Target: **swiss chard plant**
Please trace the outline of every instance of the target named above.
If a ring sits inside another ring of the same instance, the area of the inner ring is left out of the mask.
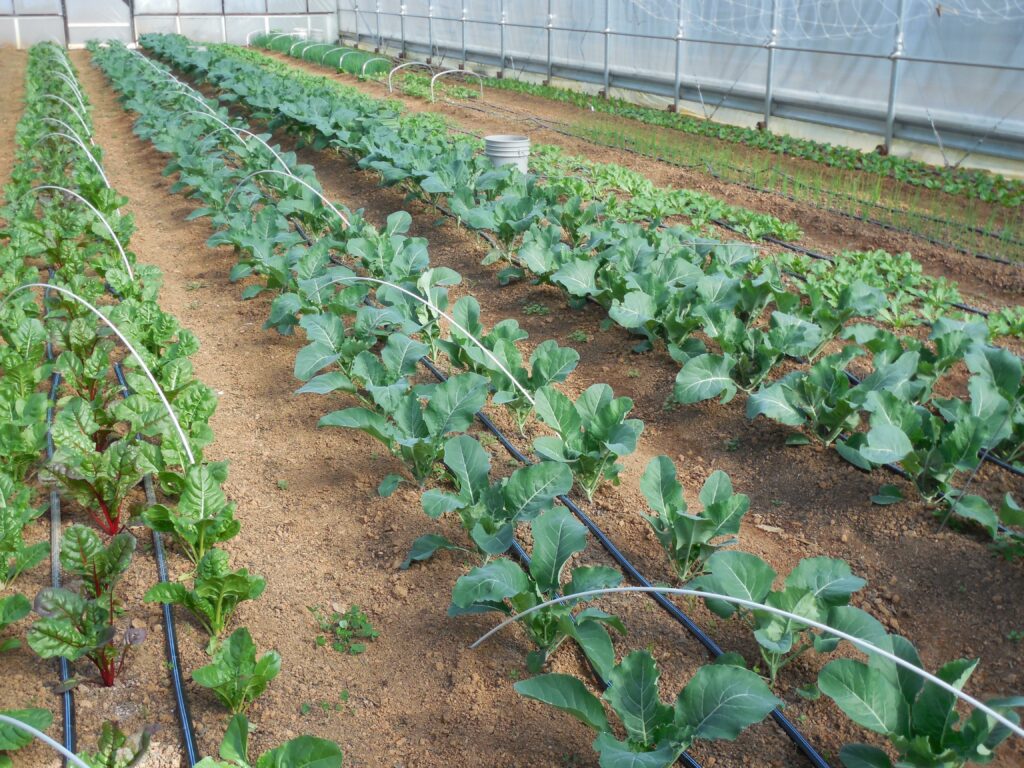
[[[667,456],[657,456],[649,463],[641,479],[640,488],[655,515],[643,515],[672,563],[680,580],[685,582],[702,573],[709,557],[721,548],[736,543],[741,519],[749,508],[750,502],[746,495],[734,493],[730,478],[723,471],[715,471],[705,482],[699,495],[703,510],[699,513],[689,513],[682,486],[677,480],[675,467]]]
[[[562,573],[569,559],[586,547],[586,529],[563,507],[555,507],[535,518],[531,523],[534,545],[529,565],[526,571],[510,559],[497,558],[460,577],[453,590],[449,616],[495,611],[509,615],[527,610],[555,597],[562,588]],[[538,649],[528,654],[527,663],[531,671],[537,672],[565,640],[570,638],[576,641],[600,676],[607,677],[614,663],[614,649],[607,627],[611,626],[622,632],[626,631],[618,618],[592,607],[573,615],[574,600],[535,611],[521,620]],[[582,566],[572,570],[569,582],[564,588],[566,595],[589,590],[618,586],[622,577],[617,570],[603,566]]]
[[[629,397],[614,397],[611,387],[606,384],[594,384],[582,393],[575,402],[553,387],[546,386],[537,391],[536,408],[538,417],[556,432],[556,436],[538,437],[533,444],[535,452],[544,459],[568,465],[587,497],[591,499],[603,479],[618,485],[618,477],[622,467],[617,461],[633,452],[643,428],[643,421],[625,418],[634,405]]]
[[[228,554],[222,550],[210,548],[197,565],[192,589],[188,589],[184,584],[173,582],[158,583],[149,589],[144,596],[144,601],[183,606],[191,613],[212,639],[219,638],[224,631],[229,620],[241,602],[258,598],[264,591],[266,583],[263,578],[249,573],[246,568],[230,570]]]
[[[0,598],[0,633],[30,613],[31,605],[26,597],[18,593]],[[0,637],[0,654],[19,648],[21,644],[19,639],[14,637]]]
[[[852,594],[864,586],[866,581],[853,575],[846,561],[825,557],[804,558],[788,575],[781,590],[772,590],[777,573],[757,555],[739,551],[720,551],[711,555],[705,565],[707,572],[689,583],[694,588],[756,602],[822,623],[828,623],[830,612],[847,605]],[[708,597],[706,601],[708,608],[718,615],[727,618],[737,613],[752,630],[770,679],[774,683],[780,670],[811,648],[821,653],[832,651],[839,642],[833,637],[815,632],[800,622],[774,614]]]
[[[142,514],[145,524],[154,530],[171,535],[186,556],[195,564],[201,561],[210,548],[233,538],[240,529],[240,523],[234,518],[235,504],[227,501],[221,485],[225,478],[219,466],[201,463],[190,466],[186,471],[180,497],[177,504],[172,507],[161,504],[150,505]]]
[[[19,575],[36,566],[45,559],[49,551],[48,541],[31,544],[25,543],[23,533],[26,526],[43,513],[44,507],[34,507],[31,503],[31,490],[18,484],[7,474],[0,472],[0,589],[10,586]]]
[[[561,674],[545,674],[514,684],[518,693],[555,707],[575,717],[598,733],[593,745],[600,757],[600,765],[615,768],[630,766],[649,768],[669,768],[695,740],[733,740],[746,728],[760,721],[780,703],[757,674],[740,667],[724,663],[700,667],[670,706],[662,701],[659,686],[660,670],[648,651],[633,651],[613,668],[608,676],[610,685],[599,700],[577,677]],[[617,718],[620,727],[612,727],[605,704]]]
[[[262,754],[253,763],[249,759],[249,742],[250,724],[244,715],[236,714],[229,723],[219,750],[219,760],[209,756],[197,763],[196,768],[342,768],[343,753],[335,742],[312,736],[300,736]]]
[[[141,764],[148,751],[151,740],[151,732],[149,728],[145,728],[139,732],[131,735],[124,733],[116,721],[106,721],[102,724],[96,752],[83,751],[78,756],[92,768],[131,768]]]
[[[211,690],[224,707],[233,714],[245,712],[255,699],[263,693],[270,681],[274,679],[280,671],[281,657],[276,651],[269,651],[257,658],[256,645],[247,629],[243,627],[234,631],[231,636],[217,646],[210,664],[198,668],[192,672],[193,680],[199,685]]]
[[[50,474],[72,498],[82,504],[99,527],[108,534],[117,534],[123,527],[130,511],[126,506],[131,492],[144,475],[158,471],[157,447],[131,435],[115,439],[98,439],[102,427],[94,416],[91,404],[82,398],[74,398],[67,403],[54,420],[52,428],[55,452],[47,468]]]

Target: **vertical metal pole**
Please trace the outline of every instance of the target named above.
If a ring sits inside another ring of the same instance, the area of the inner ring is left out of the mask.
[[[127,4],[129,13],[130,37],[132,43],[137,43],[137,33],[135,19],[134,4],[134,0],[127,0]]]
[[[175,28],[177,34],[181,35],[181,17],[180,0],[176,0]],[[269,1],[270,0],[266,0],[265,7],[268,5]]]
[[[497,74],[497,79],[502,79],[504,75],[506,56],[505,26],[507,21],[507,17],[506,4],[505,0],[500,0],[500,62]]]
[[[466,28],[468,11],[465,5],[462,9],[461,18],[461,36],[462,58],[460,69],[465,69],[467,62]]]
[[[552,29],[553,25],[552,0],[548,0],[547,7],[547,71],[546,84],[550,85],[552,79],[553,69],[552,44]]]
[[[19,18],[16,13],[13,18],[15,37],[16,50],[20,50],[21,48],[20,27]]]
[[[63,21],[65,41],[65,47],[70,48],[70,30],[66,0],[61,0],[61,12],[63,17]]]
[[[432,16],[433,10],[433,5],[428,1],[427,15],[428,27],[428,56],[426,60],[428,64],[432,63],[434,50]]]
[[[604,15],[605,23],[603,32],[604,38],[604,54],[603,77],[604,88],[603,95],[605,99],[610,98],[610,37],[611,29],[610,25],[611,7],[611,0],[605,0],[604,9],[605,13]]]
[[[376,54],[380,52],[382,47],[381,22],[381,5],[380,0],[377,0],[375,8],[376,8],[376,22],[377,44],[375,50]]]
[[[354,0],[353,8],[354,16],[354,27],[355,25],[354,35],[355,39],[354,46],[358,49],[360,37],[359,10],[359,4],[358,0]]]
[[[778,0],[772,0],[772,26],[769,40],[767,44],[768,58],[766,72],[766,76],[763,129],[768,131],[772,107],[773,95],[775,49],[778,39]]]
[[[403,2],[400,6],[400,25],[401,47],[399,55],[400,59],[406,59],[406,38],[405,17],[407,10],[407,5]]]
[[[885,127],[884,146],[886,153],[891,152],[894,135],[896,112],[896,103],[899,79],[900,63],[904,48],[904,15],[905,5],[904,0],[899,0],[894,47],[891,57],[891,68]]]
[[[226,19],[226,13],[225,0],[221,0],[221,20],[222,40],[223,44],[227,42]],[[308,8],[308,1],[307,3],[307,10]]]
[[[677,19],[676,42],[675,72],[674,87],[674,98],[672,108],[673,113],[678,113],[679,109],[681,94],[682,56],[683,50],[682,46],[683,28],[683,0],[677,0]]]

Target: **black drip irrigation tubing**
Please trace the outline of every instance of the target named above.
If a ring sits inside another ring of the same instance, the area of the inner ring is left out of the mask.
[[[59,493],[54,486],[49,493],[50,518],[51,570],[51,586],[58,589],[61,585],[61,569],[59,557],[61,538],[61,506]],[[77,737],[75,725],[75,709],[73,693],[71,689],[61,691],[62,702],[61,706],[62,716],[63,746],[71,753],[76,754]],[[62,378],[60,373],[55,370],[51,375],[50,402],[47,409],[46,452],[47,461],[52,460],[54,449],[52,426],[55,413],[57,395]],[[59,677],[62,687],[71,679],[70,666],[66,658],[58,657]],[[46,340],[46,358],[53,363],[54,353],[52,341]],[[46,301],[50,296],[50,288],[44,290],[44,313],[46,313]],[[47,283],[52,280],[54,271],[51,267],[48,272]],[[67,757],[62,757],[63,766],[68,766]]]
[[[479,411],[476,416],[483,426],[494,435],[512,456],[525,465],[533,464],[530,460],[521,453],[483,412]],[[512,555],[528,569],[532,559],[514,537],[510,549]],[[438,381],[443,382],[447,381],[447,376],[426,357],[421,357],[419,361]],[[602,689],[610,688],[610,683],[602,677],[598,671],[584,654],[589,669],[595,681]],[[701,768],[700,764],[686,751],[677,760],[689,768]],[[298,234],[311,246],[313,242],[299,222],[293,218],[289,217]],[[332,261],[337,264],[342,263],[338,260],[331,256]],[[575,624],[575,619],[570,613],[570,619]],[[559,497],[560,501],[565,497]]]
[[[200,759],[195,736],[194,729],[181,672],[175,622],[171,605],[165,603],[162,607],[165,631],[167,660],[169,664],[177,711],[179,717],[188,767],[193,768]],[[159,532],[152,530],[152,537],[159,581],[163,583],[168,583],[168,574],[162,538]],[[128,397],[130,390],[120,363],[114,363],[113,370],[122,389],[122,397]],[[156,504],[156,499],[151,478],[148,474],[144,479],[146,497],[149,504]]]

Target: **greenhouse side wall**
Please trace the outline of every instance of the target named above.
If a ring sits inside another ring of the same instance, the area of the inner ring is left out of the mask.
[[[896,138],[1024,160],[1024,106],[1019,85],[1024,77],[1024,15],[996,21],[952,13],[938,14],[929,0],[826,0],[811,4],[790,0],[381,0],[339,0],[338,24],[345,38],[458,63],[466,61],[504,70],[505,77],[566,78],[591,90],[624,89],[708,117],[733,110],[747,126],[784,118],[870,134],[889,147]]]

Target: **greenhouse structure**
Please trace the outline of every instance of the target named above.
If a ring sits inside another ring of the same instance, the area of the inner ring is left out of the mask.
[[[723,768],[1020,768],[1024,752],[1024,0],[0,0],[0,768],[492,768]]]

